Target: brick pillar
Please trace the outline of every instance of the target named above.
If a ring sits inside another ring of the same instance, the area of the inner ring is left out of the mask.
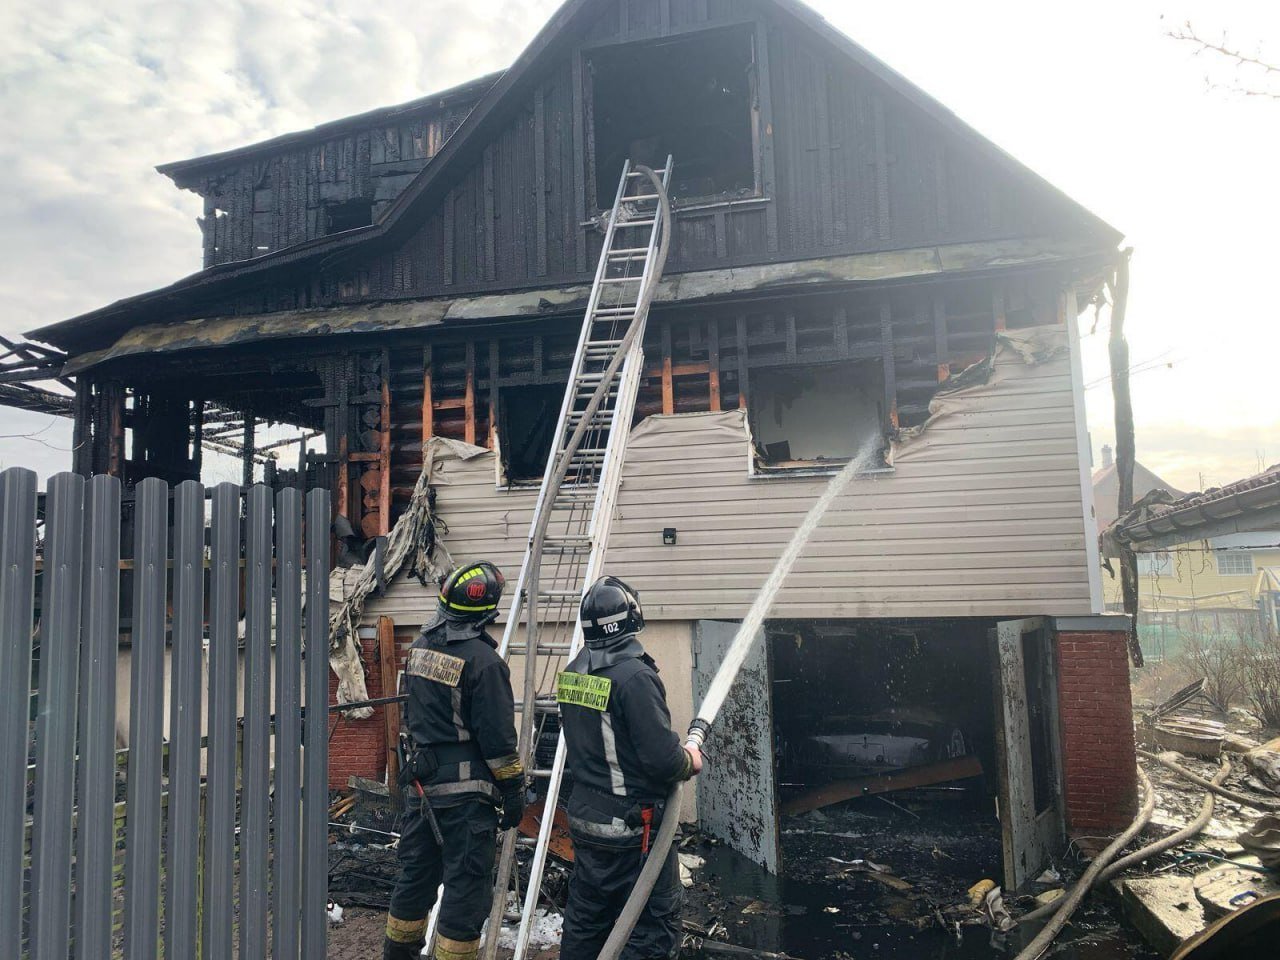
[[[1057,636],[1057,665],[1066,822],[1069,833],[1118,832],[1130,823],[1137,809],[1138,785],[1128,657],[1124,632],[1060,632]]]
[[[384,709],[398,709],[398,705],[375,707],[373,715],[365,720],[337,719],[338,714],[331,715],[329,723],[333,731],[329,746],[329,785],[331,789],[346,789],[350,775],[380,781],[386,777],[386,751],[383,713]],[[395,692],[382,693],[380,671],[377,667],[377,638],[360,639],[361,655],[369,698],[376,699]],[[396,638],[398,668],[403,666],[406,649],[415,636],[398,634]],[[335,702],[337,679],[331,672],[329,698],[331,703]]]

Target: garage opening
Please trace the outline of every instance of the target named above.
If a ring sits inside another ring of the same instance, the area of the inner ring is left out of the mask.
[[[855,362],[764,368],[752,372],[748,400],[749,419],[755,447],[757,469],[778,470],[840,465],[848,461],[871,436],[884,434],[882,371],[880,362]]]
[[[659,169],[669,154],[676,157],[672,193],[676,199],[733,199],[757,194],[754,106],[753,34],[747,29],[700,32],[673,40],[606,47],[591,54],[590,121],[594,137],[597,202],[600,209],[611,208],[616,191],[618,172],[626,158]]]
[[[823,955],[826,945],[847,940],[849,929],[874,929],[878,938],[907,930],[901,953],[886,948],[886,956],[952,955],[949,921],[938,924],[937,905],[951,904],[968,913],[968,889],[985,877],[1009,890],[1042,891],[1036,880],[1062,850],[1061,822],[1049,829],[1060,808],[1051,638],[1044,619],[1005,621],[976,618],[770,621],[748,655],[706,745],[713,761],[698,779],[698,817],[703,833],[722,840],[732,854],[714,855],[716,870],[760,879],[760,867],[778,883],[783,903],[801,908],[804,916],[793,925],[782,914],[781,950],[796,955]],[[696,702],[728,649],[739,624],[698,620],[694,640],[694,693]]]

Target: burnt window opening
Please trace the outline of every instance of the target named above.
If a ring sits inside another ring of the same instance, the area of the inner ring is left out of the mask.
[[[591,100],[597,203],[601,209],[611,208],[616,193],[617,179],[626,159],[660,169],[669,154],[675,157],[672,195],[676,198],[730,198],[756,195],[758,186],[753,114],[754,103],[753,34],[741,29],[707,33],[662,42],[608,47],[591,55]]]
[[[500,412],[497,429],[503,476],[506,483],[514,485],[541,483],[565,394],[564,385],[503,386],[499,392]]]
[[[878,361],[855,361],[829,364],[752,369],[747,407],[758,467],[772,470],[841,465],[857,454],[872,437],[882,442],[871,466],[882,466],[884,425],[883,396],[883,375]]]
[[[330,235],[370,225],[372,221],[373,204],[371,200],[360,198],[354,198],[343,202],[330,204],[325,207],[326,225],[326,234]]]

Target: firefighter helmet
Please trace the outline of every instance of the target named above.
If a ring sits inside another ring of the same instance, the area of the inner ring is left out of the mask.
[[[588,589],[581,602],[580,615],[584,639],[588,646],[604,645],[616,639],[637,633],[646,625],[637,591],[616,577],[606,576],[599,579]]]
[[[488,621],[494,619],[505,585],[505,579],[500,570],[487,560],[458,566],[444,581],[440,589],[439,602],[442,612],[449,618],[471,621]]]

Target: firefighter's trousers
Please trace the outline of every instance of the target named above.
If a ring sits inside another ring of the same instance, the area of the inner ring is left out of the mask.
[[[646,855],[639,846],[615,847],[595,845],[575,835],[575,860],[565,912],[560,960],[595,960],[622,910],[643,866]],[[665,960],[678,954],[681,942],[681,911],[683,892],[679,879],[678,856],[673,844],[643,912],[619,960]]]
[[[415,804],[406,816],[399,847],[401,869],[391,899],[383,951],[384,960],[417,960],[425,940],[426,924],[441,882],[444,886],[438,924],[434,956],[443,960],[470,960],[477,955],[480,936],[492,904],[497,824],[496,808],[488,800],[477,798],[433,810],[443,838],[443,847],[437,843],[429,821]]]

